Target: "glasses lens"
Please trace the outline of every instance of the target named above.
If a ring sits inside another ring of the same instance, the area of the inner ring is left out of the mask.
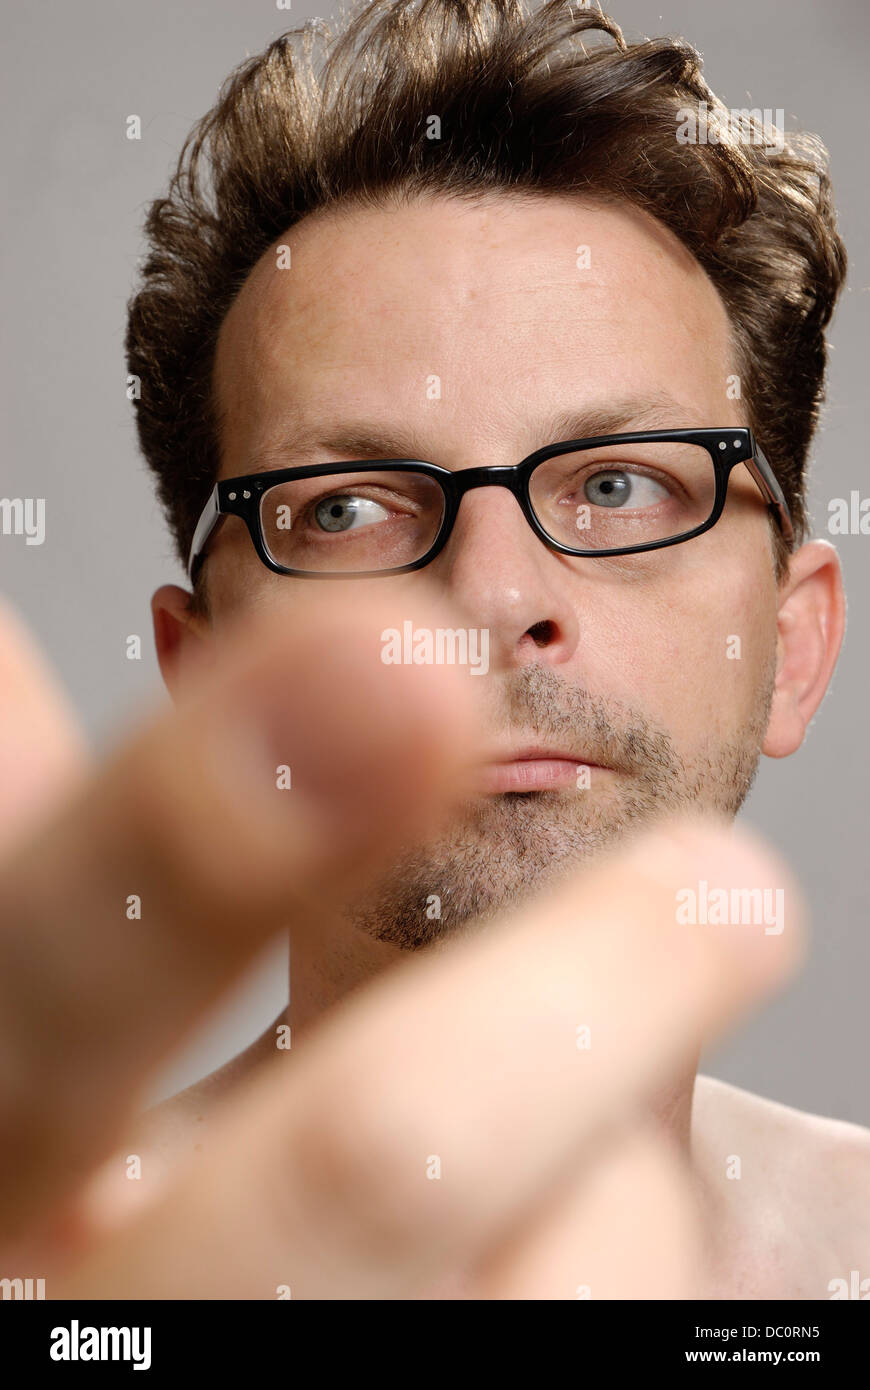
[[[353,573],[400,568],[421,559],[433,545],[444,517],[445,503],[441,487],[433,477],[411,471],[377,471],[372,470],[310,476],[278,484],[264,491],[259,507],[265,544],[273,560],[289,569],[310,573]]]
[[[713,513],[716,494],[716,476],[711,458],[706,449],[689,443],[659,442],[612,445],[567,453],[545,460],[535,469],[528,484],[531,505],[544,531],[558,543],[582,549],[603,551],[679,537],[705,523]]]

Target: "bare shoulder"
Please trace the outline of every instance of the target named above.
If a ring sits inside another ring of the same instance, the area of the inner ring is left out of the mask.
[[[120,1145],[93,1174],[82,1200],[85,1221],[92,1226],[110,1228],[158,1197],[184,1164],[208,1151],[212,1120],[214,1113],[274,1050],[273,1029],[268,1029],[253,1044],[208,1075],[140,1113],[127,1125]]]
[[[196,1148],[198,1131],[204,1124],[216,1096],[222,1092],[216,1072],[154,1105],[142,1113],[137,1120],[135,1133],[140,1143],[151,1152],[169,1158]],[[214,1077],[217,1084],[211,1084]]]
[[[140,1146],[161,1162],[169,1164],[202,1149],[212,1112],[253,1074],[261,1063],[274,1055],[274,1024],[244,1050],[204,1077],[144,1111],[135,1123],[134,1135]]]
[[[817,1253],[821,1261],[839,1261],[870,1276],[870,1130],[857,1124],[805,1112],[706,1076],[697,1077],[693,1106],[693,1145],[718,1191],[740,1192],[745,1207],[752,1210],[754,1224]]]

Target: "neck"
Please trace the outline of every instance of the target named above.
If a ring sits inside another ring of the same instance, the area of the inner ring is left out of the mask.
[[[693,1100],[697,1066],[697,1058],[692,1065],[687,1067],[678,1079],[653,1097],[650,1108],[654,1118],[677,1145],[681,1154],[688,1160],[692,1159],[691,1141]]]
[[[293,1047],[303,1041],[311,1030],[335,1008],[341,1007],[357,990],[373,982],[394,964],[407,957],[408,953],[391,944],[379,942],[335,918],[307,925],[304,931],[293,930],[290,951],[290,995],[286,1018],[291,1028]]]
[[[241,1058],[236,1059],[234,1079],[242,1079],[241,1072],[252,1073],[276,1052],[276,1030],[280,1024],[291,1028],[292,1052],[304,1045],[309,1032],[362,988],[408,954],[393,947],[356,934],[334,936],[335,922],[320,923],[321,931],[294,932],[291,953],[292,984],[289,1004]],[[693,1130],[693,1105],[698,1056],[689,1060],[680,1076],[650,1099],[650,1115],[670,1139],[687,1164],[694,1193],[705,1253],[719,1244],[716,1198],[709,1184]],[[324,942],[329,940],[329,950],[324,952]]]
[[[329,923],[329,951],[323,951],[324,935],[316,930],[294,935],[291,946],[291,984],[289,1005],[278,1021],[290,1024],[293,1047],[303,1043],[311,1028],[364,987],[409,954],[390,944],[381,943],[350,928],[338,927],[334,921]],[[651,1099],[650,1110],[652,1116],[668,1134],[686,1160],[695,1167],[691,1140],[693,1099],[698,1057],[693,1057],[678,1079]],[[275,1028],[273,1024],[268,1031],[273,1040]]]

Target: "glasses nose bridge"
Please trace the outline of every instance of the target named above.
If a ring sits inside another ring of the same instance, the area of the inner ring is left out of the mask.
[[[466,493],[474,489],[489,486],[505,486],[520,502],[522,498],[519,465],[493,465],[491,466],[478,466],[454,472],[452,476],[456,509]]]

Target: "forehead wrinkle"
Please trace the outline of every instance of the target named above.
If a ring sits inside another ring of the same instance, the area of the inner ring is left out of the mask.
[[[246,397],[248,424],[252,419],[251,406],[272,435],[268,419],[296,367],[307,382],[306,365],[333,342],[340,356],[353,325],[353,313],[343,312],[336,321],[336,301],[323,303],[322,275],[297,277],[278,269],[270,250],[242,285],[227,314],[218,339],[213,378],[220,417],[233,428],[233,452],[243,448],[243,437],[234,422]],[[674,264],[680,271],[689,271],[696,283],[708,277],[685,246],[652,218],[644,217],[634,222],[652,240],[646,251],[653,262]],[[574,281],[575,289],[584,289],[585,317],[600,318],[605,314],[613,287],[593,273],[587,280]],[[605,429],[539,429],[531,447],[592,433],[612,432],[630,426],[631,421]],[[471,296],[493,303],[516,296],[516,286],[502,279],[473,286]],[[360,269],[353,256],[348,270],[340,263],[330,266],[336,280],[342,282],[348,310],[354,307],[353,271]],[[247,471],[256,471],[287,443],[258,448]],[[524,310],[520,301],[520,325],[531,329],[546,328],[546,318]],[[420,439],[412,447],[368,450],[376,455],[421,456]],[[683,419],[642,420],[651,428],[696,424],[685,414]],[[714,285],[709,288],[728,331],[732,327]],[[659,291],[642,278],[636,287],[654,302]],[[677,319],[683,335],[697,331],[695,323],[683,321],[684,304]],[[736,357],[731,332],[726,331],[726,354],[732,363]],[[560,276],[546,275],[545,284],[549,289],[563,288]],[[329,370],[339,365],[333,352],[331,365],[326,356],[318,368]],[[293,239],[296,225],[276,241],[276,245]],[[618,211],[635,221],[637,214],[623,206]],[[396,287],[388,277],[383,289],[395,295]],[[354,232],[352,216],[349,225],[338,228],[342,232]],[[695,313],[704,316],[703,303],[692,306]],[[285,285],[275,280],[278,275],[287,275]],[[529,427],[525,418],[520,422],[524,434]],[[317,311],[306,314],[306,306]],[[724,423],[718,419],[704,423]]]

